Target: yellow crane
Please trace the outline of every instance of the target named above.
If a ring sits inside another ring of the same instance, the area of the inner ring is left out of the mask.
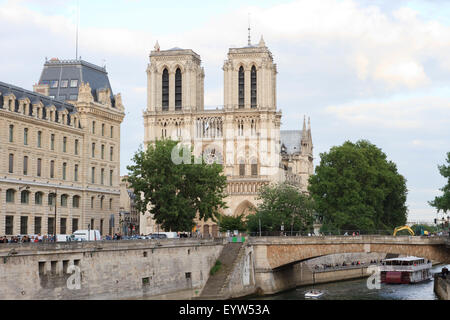
[[[402,230],[406,230],[413,236],[415,235],[414,231],[408,226],[403,226],[395,228],[393,235],[394,236],[396,236],[397,232],[401,231]]]

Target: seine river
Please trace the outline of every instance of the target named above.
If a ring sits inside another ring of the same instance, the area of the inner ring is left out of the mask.
[[[433,287],[433,280],[428,281],[416,284],[406,285],[382,284],[380,289],[369,290],[367,286],[367,278],[332,283],[315,285],[315,288],[323,291],[326,293],[319,299],[324,300],[436,300],[439,298],[434,294]],[[312,287],[310,285],[302,287],[274,295],[265,297],[251,298],[259,300],[305,300],[304,294]],[[444,265],[439,265],[432,268],[431,273],[440,272]],[[450,264],[445,266],[450,269]]]

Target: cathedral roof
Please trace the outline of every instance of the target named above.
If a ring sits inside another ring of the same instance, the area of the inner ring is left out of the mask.
[[[302,130],[280,130],[280,134],[282,153],[291,154],[299,153],[301,152],[301,148]]]

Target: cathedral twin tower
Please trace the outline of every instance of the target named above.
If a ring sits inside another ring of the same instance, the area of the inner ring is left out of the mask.
[[[192,146],[196,155],[202,155],[206,161],[215,161],[223,164],[228,183],[228,193],[226,214],[232,215],[246,213],[257,204],[257,194],[261,187],[272,182],[289,182],[306,191],[307,180],[312,171],[312,145],[310,128],[303,127],[303,131],[280,131],[281,112],[277,111],[276,98],[276,81],[277,69],[271,54],[262,37],[258,45],[250,45],[240,48],[230,48],[223,67],[224,75],[224,105],[222,109],[204,110],[204,70],[201,64],[200,56],[190,49],[173,48],[168,50],[160,50],[158,42],[150,55],[150,63],[147,69],[148,84],[147,89],[147,109],[144,113],[145,139],[146,145],[160,139],[173,139]],[[203,224],[204,231],[213,232],[216,227]]]

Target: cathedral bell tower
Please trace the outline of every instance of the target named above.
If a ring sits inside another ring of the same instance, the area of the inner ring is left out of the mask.
[[[258,45],[252,45],[249,43],[246,47],[238,48],[229,48],[228,57],[223,66],[224,74],[224,105],[226,110],[247,109],[270,110],[276,110],[276,79],[277,69],[271,53],[268,49],[262,37]]]
[[[194,111],[200,111],[204,109],[204,71],[201,65],[201,61],[200,56],[190,49],[173,48],[168,50],[161,50],[157,41],[155,48],[150,55],[150,64],[148,65],[147,72],[148,85],[147,90],[148,94],[147,101],[147,112],[159,112]]]

